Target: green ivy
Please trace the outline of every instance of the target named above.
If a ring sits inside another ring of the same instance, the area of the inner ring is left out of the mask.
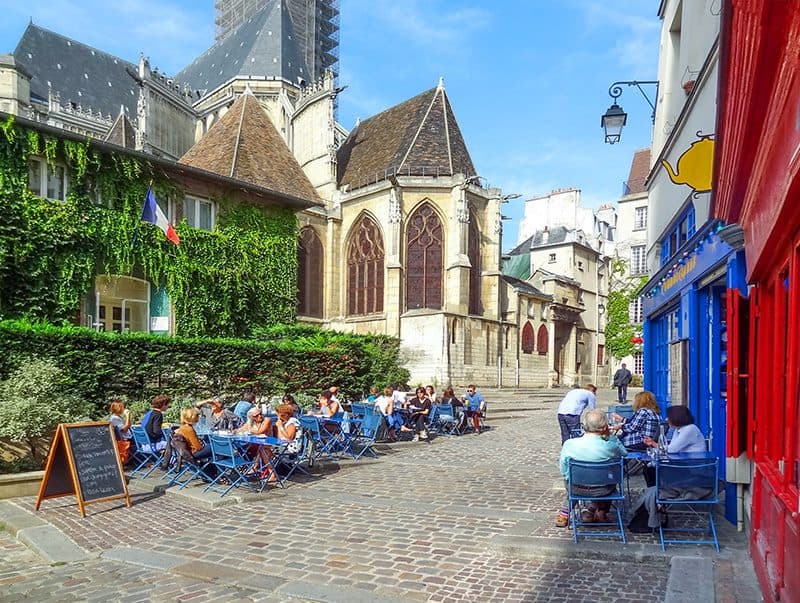
[[[221,217],[213,233],[192,228],[184,222],[176,226],[182,243],[177,247],[168,242],[157,227],[140,223],[141,208],[150,181],[159,199],[183,199],[183,191],[148,161],[120,153],[99,152],[89,142],[68,141],[14,124],[13,117],[0,124],[0,208],[3,218],[0,228],[0,318],[25,318],[62,324],[75,323],[82,301],[93,288],[96,274],[141,274],[156,285],[165,287],[176,310],[176,332],[186,336],[247,337],[255,327],[294,321],[297,298],[297,220],[291,209],[261,208],[216,197]],[[68,194],[65,202],[55,202],[35,196],[28,188],[28,163],[31,155],[43,155],[49,165],[66,162],[69,179]]]
[[[616,281],[616,286],[608,293],[607,308],[607,319],[605,331],[606,347],[607,352],[614,358],[620,359],[635,353],[636,349],[630,339],[636,334],[638,325],[632,325],[629,320],[629,306],[639,290],[647,280],[647,277],[639,277],[623,278],[627,271],[627,262],[619,257],[612,261],[611,270],[612,280]]]

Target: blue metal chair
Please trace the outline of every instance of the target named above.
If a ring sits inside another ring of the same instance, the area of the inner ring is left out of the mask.
[[[607,414],[610,424],[612,421],[612,415],[616,414],[620,415],[623,419],[628,419],[632,418],[634,413],[633,406],[628,404],[629,405],[612,405],[607,408]]]
[[[207,482],[211,482],[214,480],[205,472],[212,459],[203,459],[199,461],[192,456],[189,446],[184,437],[179,433],[172,433],[170,436],[170,447],[173,452],[173,460],[167,475],[172,475],[167,487],[179,484],[179,490],[184,489],[193,479],[200,479]],[[187,476],[185,480],[181,481],[184,476]]]
[[[325,430],[321,429],[319,421],[314,416],[301,416],[299,420],[305,435],[310,441],[309,446],[308,462],[311,467],[316,460],[326,457],[330,460],[335,460],[333,453],[336,449],[336,439],[330,433]]]
[[[251,489],[255,489],[252,484],[248,482],[250,475],[258,475],[254,472],[257,461],[246,458],[234,445],[231,438],[210,435],[209,440],[212,452],[212,464],[218,471],[217,476],[203,490],[213,489],[220,492],[222,498],[232,489],[240,484],[244,484]],[[221,491],[216,484],[223,478],[227,479],[228,487]]]
[[[133,435],[134,442],[136,447],[135,456],[139,460],[139,464],[131,471],[131,476],[134,476],[141,471],[141,477],[146,478],[155,470],[161,461],[162,453],[150,439],[143,426],[131,426],[130,430]],[[148,470],[144,467],[151,462],[151,466]]]
[[[364,416],[361,422],[357,437],[353,438],[351,443],[362,447],[357,453],[351,448],[353,459],[357,460],[366,454],[377,458],[378,455],[374,448],[375,443],[383,425],[383,416],[379,413],[371,413]]]
[[[624,466],[624,460],[620,459],[606,462],[585,462],[569,459],[567,484],[569,501],[569,506],[571,510],[574,542],[577,543],[580,536],[588,537],[620,537],[623,543],[626,543],[622,514],[622,509],[624,498],[623,488]],[[594,523],[582,522],[579,503],[592,501],[611,502],[616,513],[616,522]],[[610,494],[604,495],[580,494],[580,488],[602,487],[603,486],[616,486]],[[582,531],[584,525],[614,527],[618,529],[606,531]]]
[[[713,514],[714,506],[719,503],[718,492],[718,458],[667,458],[656,460],[656,485],[657,491],[656,502],[669,510],[676,511],[678,515],[691,516],[695,518],[707,518],[707,527],[675,527],[675,513],[669,515],[672,527],[666,528],[662,526],[659,529],[662,551],[667,544],[713,544],[718,553],[719,546]],[[710,534],[710,538],[696,539],[666,538],[664,533]]]
[[[444,435],[458,435],[458,427],[455,413],[452,404],[445,403],[432,404],[431,415],[429,419],[429,427],[435,432]]]

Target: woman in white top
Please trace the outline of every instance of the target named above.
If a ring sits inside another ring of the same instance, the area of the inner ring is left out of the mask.
[[[300,422],[294,415],[294,407],[290,404],[283,404],[277,407],[276,412],[278,416],[277,425],[277,438],[288,441],[287,448],[287,452],[291,454],[295,454],[300,452],[302,448],[302,428]]]

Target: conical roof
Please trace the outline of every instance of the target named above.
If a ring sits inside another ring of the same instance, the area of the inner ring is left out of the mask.
[[[427,176],[448,175],[460,173],[470,176],[476,174],[475,169],[446,93],[444,87],[440,85],[359,123],[342,145],[337,153],[338,173],[338,184],[355,188],[395,174]]]
[[[315,202],[321,202],[321,199],[257,100],[251,93],[245,93],[237,99],[226,114],[180,159],[180,163],[189,165],[225,176],[242,180],[261,187]]]

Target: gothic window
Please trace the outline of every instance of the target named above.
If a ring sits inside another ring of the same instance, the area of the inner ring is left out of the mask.
[[[548,355],[548,350],[549,342],[548,333],[547,329],[545,325],[541,325],[538,330],[537,339],[537,349],[539,355]]]
[[[481,245],[480,232],[473,216],[469,224],[468,249],[468,256],[471,266],[469,276],[469,314],[476,315],[483,315],[483,308],[481,298],[481,274],[482,270],[481,261]]]
[[[376,222],[364,214],[354,225],[347,250],[347,271],[348,315],[356,315],[383,312],[384,266],[384,251],[382,237]]]
[[[300,231],[298,250],[298,315],[321,318],[323,314],[322,308],[323,304],[323,249],[321,241],[315,230],[309,226]]]
[[[535,338],[534,334],[534,330],[530,322],[526,321],[522,331],[522,341],[521,345],[523,353],[527,354],[531,354],[534,350],[534,342]]]
[[[406,243],[407,256],[406,275],[406,309],[426,308],[441,309],[443,300],[443,228],[440,220],[430,204],[424,203],[408,220]]]

